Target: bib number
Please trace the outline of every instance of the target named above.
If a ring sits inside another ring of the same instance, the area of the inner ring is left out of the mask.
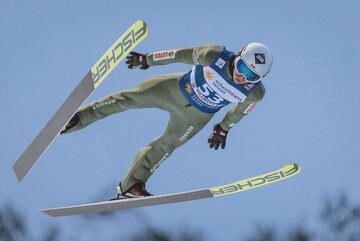
[[[206,82],[205,84],[204,84],[198,88],[200,93],[207,99],[215,104],[221,104],[224,100],[221,96],[216,93]]]

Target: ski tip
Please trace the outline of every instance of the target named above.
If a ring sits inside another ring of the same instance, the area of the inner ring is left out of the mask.
[[[146,22],[144,20],[138,19],[140,20],[137,20],[135,24],[137,24],[141,23],[146,25],[147,26]]]
[[[295,163],[290,164],[288,165],[292,165],[295,170],[295,173],[299,173],[302,169],[300,165]]]
[[[145,37],[147,36],[149,31],[148,26],[146,22],[142,20],[138,20],[138,22],[137,20],[133,26],[139,26],[139,28],[142,24],[142,28],[146,30],[145,31],[144,37]]]
[[[290,163],[292,164],[287,164],[287,165],[280,169],[278,170],[281,170],[286,173],[288,177],[296,175],[301,172],[301,167],[300,165],[295,163]]]

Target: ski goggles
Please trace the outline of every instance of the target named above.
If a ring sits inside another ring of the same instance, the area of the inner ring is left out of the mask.
[[[246,80],[250,83],[255,83],[259,82],[262,78],[263,77],[257,74],[250,68],[248,66],[242,59],[243,58],[239,57],[237,58],[236,58],[234,66],[237,73],[245,77]]]

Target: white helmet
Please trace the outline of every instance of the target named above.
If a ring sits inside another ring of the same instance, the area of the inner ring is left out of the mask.
[[[261,43],[254,42],[246,45],[240,51],[237,56],[235,60],[235,70],[240,73],[249,77],[247,81],[254,83],[258,82],[264,77],[268,74],[271,69],[273,61],[273,57],[267,46]],[[255,72],[256,76],[252,74]]]

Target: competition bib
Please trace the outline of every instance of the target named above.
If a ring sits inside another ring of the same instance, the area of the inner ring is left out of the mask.
[[[214,113],[218,111],[223,107],[231,103],[243,102],[256,84],[237,84],[230,78],[228,76],[226,71],[228,67],[228,61],[234,53],[224,49],[210,66],[204,67],[196,64],[191,70],[180,79],[180,88],[185,96],[193,106],[206,113]]]

